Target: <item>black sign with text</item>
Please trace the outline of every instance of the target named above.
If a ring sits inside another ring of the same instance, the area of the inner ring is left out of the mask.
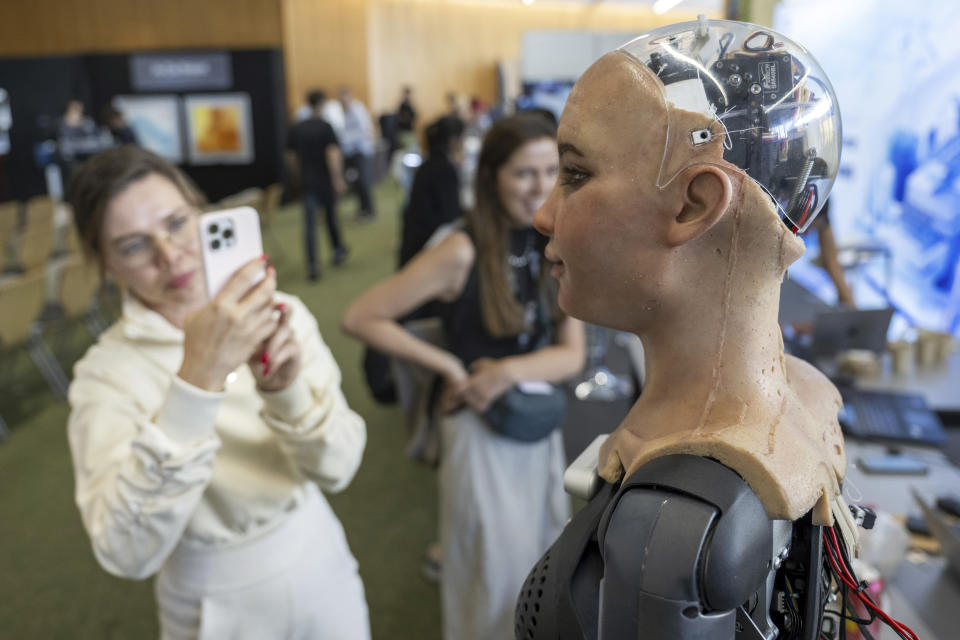
[[[135,54],[130,56],[131,86],[137,91],[178,91],[224,89],[230,89],[233,83],[231,59],[228,53],[147,54]]]

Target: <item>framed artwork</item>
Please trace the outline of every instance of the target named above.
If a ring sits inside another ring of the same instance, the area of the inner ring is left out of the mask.
[[[179,163],[183,161],[181,122],[178,105],[180,100],[173,95],[157,96],[137,96],[121,95],[114,98],[112,103],[115,108],[122,112],[126,121],[136,134],[138,143],[143,147],[174,163]]]
[[[254,157],[250,101],[249,95],[245,93],[231,93],[229,94],[202,94],[188,95],[184,99],[188,132],[188,159],[193,164],[250,164]]]

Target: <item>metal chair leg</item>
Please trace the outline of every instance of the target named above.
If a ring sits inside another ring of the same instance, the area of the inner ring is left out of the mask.
[[[88,329],[93,337],[96,339],[105,329],[105,324],[100,309],[99,303],[95,302],[84,315],[85,321]]]
[[[28,350],[31,358],[40,371],[48,385],[55,394],[62,399],[66,399],[69,380],[40,334],[39,328],[35,328],[27,342]]]

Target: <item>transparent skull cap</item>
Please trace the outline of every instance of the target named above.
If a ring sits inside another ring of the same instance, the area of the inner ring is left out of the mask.
[[[738,167],[754,180],[775,200],[781,217],[794,233],[804,232],[817,215],[831,190],[840,161],[841,122],[836,96],[826,74],[808,50],[776,31],[747,23],[701,18],[697,21],[671,25],[650,32],[618,48],[658,77],[668,109],[668,132],[657,186],[664,189],[683,169],[712,160],[717,155],[706,152],[722,140],[724,160]],[[703,114],[703,118],[681,117],[679,110]]]

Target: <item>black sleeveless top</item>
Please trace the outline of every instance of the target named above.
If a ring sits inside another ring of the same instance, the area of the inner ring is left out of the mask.
[[[496,359],[529,352],[550,343],[553,332],[553,325],[548,311],[540,296],[541,256],[547,239],[532,228],[510,230],[508,260],[510,264],[508,276],[514,297],[525,311],[523,328],[518,335],[499,338],[490,335],[483,322],[478,279],[478,264],[475,260],[460,298],[443,306],[441,317],[448,351],[456,355],[467,367],[476,359],[486,357]],[[464,229],[472,242],[476,243],[469,229]]]

